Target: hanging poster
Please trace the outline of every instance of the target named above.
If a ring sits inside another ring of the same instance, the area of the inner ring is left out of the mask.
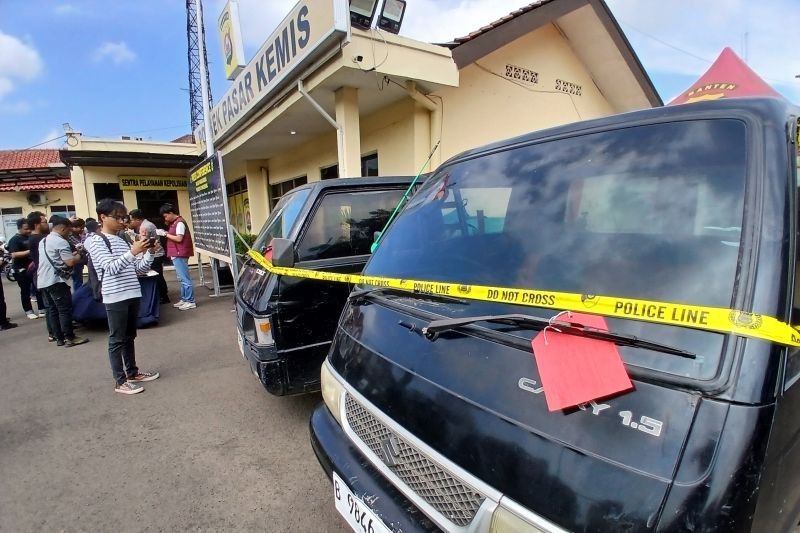
[[[193,226],[193,237],[196,250],[201,253],[229,263],[231,262],[230,252],[227,209],[227,195],[218,158],[216,153],[189,170],[188,188],[189,201]]]

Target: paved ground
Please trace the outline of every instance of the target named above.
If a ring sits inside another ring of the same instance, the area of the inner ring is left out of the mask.
[[[198,309],[184,313],[162,305],[162,323],[158,327],[141,331],[136,345],[141,369],[157,369],[162,376],[138,396],[115,395],[106,350],[106,333],[101,330],[87,331],[91,343],[73,348],[58,348],[47,341],[43,320],[28,321],[21,312],[17,287],[6,282],[5,292],[11,318],[21,327],[0,333],[0,531],[175,531],[180,530],[345,531],[333,505],[330,482],[323,474],[310,447],[307,423],[312,409],[322,400],[319,395],[278,399],[265,393],[237,352],[230,298],[210,299],[205,288],[198,289]]]

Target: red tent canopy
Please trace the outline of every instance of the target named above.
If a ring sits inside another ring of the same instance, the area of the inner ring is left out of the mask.
[[[688,103],[699,101],[752,96],[766,96],[782,98],[782,96],[763,80],[740,58],[727,46],[717,59],[705,73],[686,91],[671,101],[668,105]]]

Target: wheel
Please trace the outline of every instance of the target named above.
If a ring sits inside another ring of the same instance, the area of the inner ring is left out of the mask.
[[[16,281],[13,269],[8,268],[5,272],[5,275],[8,281],[12,282]]]

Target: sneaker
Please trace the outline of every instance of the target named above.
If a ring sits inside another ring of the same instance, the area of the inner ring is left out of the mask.
[[[27,318],[32,320],[34,319],[38,319],[39,317],[35,312],[31,311],[30,311],[26,313]]]
[[[129,381],[120,385],[116,385],[114,390],[119,393],[128,395],[140,393],[144,391],[144,387],[135,383]]]
[[[83,337],[76,336],[70,339],[66,339],[65,344],[68,347],[84,344],[90,341],[88,340],[90,339]]]
[[[160,374],[157,372],[139,372],[136,376],[127,378],[129,383],[134,383],[152,381],[159,378]]]
[[[65,340],[61,339],[59,339],[56,341],[56,345],[60,347],[61,346],[65,346]]]
[[[179,308],[185,304],[188,303],[182,299],[177,302],[178,303],[173,304],[173,307],[178,308]]]
[[[186,310],[193,309],[197,307],[195,302],[184,302],[184,304],[177,308],[180,310]]]
[[[11,322],[6,322],[2,324],[0,324],[0,331],[2,331],[12,329],[17,327],[19,326],[15,323]]]
[[[45,318],[46,316],[46,315],[45,311],[41,310],[39,310],[38,313],[38,317],[41,318]]]

